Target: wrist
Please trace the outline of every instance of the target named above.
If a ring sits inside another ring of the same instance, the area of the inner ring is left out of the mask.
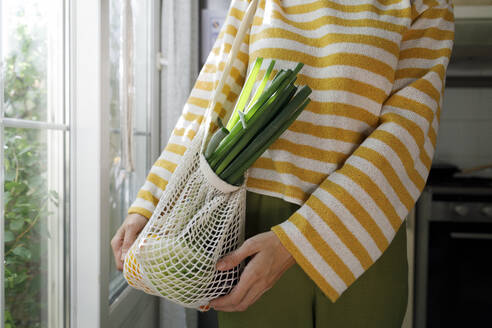
[[[281,257],[284,263],[286,263],[287,267],[289,267],[295,264],[296,263],[295,259],[292,255],[282,243],[279,237],[272,231],[270,231],[274,237],[273,238],[275,247],[281,255]]]

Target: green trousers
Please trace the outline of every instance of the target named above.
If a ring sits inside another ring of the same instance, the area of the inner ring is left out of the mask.
[[[349,328],[363,327],[386,328],[400,328],[406,311],[408,292],[408,270],[406,240],[406,225],[402,224],[393,241],[379,259],[348,288],[335,303],[329,300],[297,264],[288,269],[275,285],[262,296],[258,301],[243,312],[218,312],[219,328],[308,328],[312,327]],[[247,192],[246,238],[262,232],[269,231],[272,226],[282,222],[298,209],[297,205],[289,203],[277,198]]]

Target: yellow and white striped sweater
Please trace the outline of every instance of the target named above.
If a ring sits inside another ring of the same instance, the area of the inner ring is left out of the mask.
[[[288,220],[272,229],[303,269],[333,302],[381,256],[418,198],[426,181],[435,147],[446,69],[451,52],[454,34],[453,6],[449,0],[260,0],[256,11],[253,25],[241,48],[214,112],[226,120],[244,83],[248,68],[259,57],[277,59],[277,68],[293,68],[298,61],[305,64],[297,83],[309,85],[313,90],[311,103],[295,122],[250,169],[247,190],[278,197],[303,206]],[[249,0],[233,0],[226,20],[218,39],[201,72],[167,146],[153,167],[129,212],[150,217],[173,171],[199,127],[247,6]],[[262,73],[270,60],[264,60]]]

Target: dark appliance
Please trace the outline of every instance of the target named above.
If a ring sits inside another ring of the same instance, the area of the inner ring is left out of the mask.
[[[431,170],[428,185],[417,203],[416,210],[416,230],[415,249],[416,253],[415,270],[414,327],[421,328],[447,327],[492,327],[492,179],[456,177],[457,171],[445,166],[444,170]]]

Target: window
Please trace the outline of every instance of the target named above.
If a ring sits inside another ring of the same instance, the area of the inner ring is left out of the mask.
[[[143,180],[147,169],[142,167],[151,163],[149,148],[154,150],[155,126],[159,122],[154,116],[156,88],[152,77],[157,75],[155,67],[154,37],[149,37],[158,31],[158,0],[141,2],[132,0],[107,1],[93,0],[71,1],[70,14],[73,18],[70,30],[71,65],[70,96],[72,110],[71,121],[71,146],[73,150],[71,161],[71,307],[70,312],[71,328],[157,326],[157,303],[155,298],[128,287],[119,272],[114,269],[110,243],[114,231],[125,217],[128,204],[138,188],[138,179]],[[134,35],[140,43],[134,45],[134,57],[140,66],[119,64],[125,55],[123,43],[130,39],[124,31],[122,12],[124,4],[128,9],[129,2],[133,5],[131,18],[136,26],[142,26]],[[127,170],[125,156],[133,153],[134,170]],[[134,73],[134,84],[122,82],[128,78],[121,68]],[[122,105],[123,91],[133,95],[134,100]],[[132,152],[125,149],[129,136],[133,138]],[[129,114],[127,103],[133,104],[133,116]]]
[[[3,173],[0,192],[0,202],[3,206],[0,216],[0,224],[3,234],[0,239],[0,259],[4,264],[0,284],[2,313],[0,325],[4,327],[64,327],[66,299],[65,249],[69,246],[65,243],[68,203],[67,180],[68,168],[68,117],[64,89],[65,72],[64,47],[65,5],[64,0],[0,0],[0,59],[2,70],[0,88],[0,169]]]
[[[145,178],[150,166],[159,153],[158,138],[158,72],[155,66],[159,33],[159,1],[110,0],[106,2],[97,0],[0,0],[0,263],[6,263],[0,266],[0,328],[49,327],[134,327],[138,324],[157,325],[157,303],[155,298],[125,287],[121,274],[115,270],[109,244],[110,238],[125,217],[127,209]],[[132,26],[134,35],[133,57],[139,59],[130,65],[123,65],[121,61],[128,53],[123,26]],[[124,5],[131,10],[130,23],[124,23],[121,15]],[[127,83],[128,72],[133,72],[134,84]],[[127,100],[123,107],[122,101],[129,93],[134,97],[132,101]],[[126,146],[129,138],[134,139],[131,147]],[[130,157],[133,165],[127,166]]]
[[[147,174],[157,154],[152,152],[152,145],[157,142],[158,132],[150,119],[156,116],[157,106],[152,106],[152,96],[153,74],[156,70],[155,61],[150,57],[154,55],[151,42],[156,29],[151,27],[151,1],[109,0],[109,27],[110,89],[110,160],[111,166],[109,174],[110,190],[110,239],[127,216],[127,211],[145,180]],[[114,299],[119,293],[127,285],[120,272],[116,270],[112,256],[111,249],[108,244],[108,250],[111,259],[109,292],[110,300]]]

